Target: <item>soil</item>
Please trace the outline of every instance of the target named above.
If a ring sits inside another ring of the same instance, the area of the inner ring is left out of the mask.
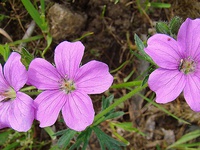
[[[188,0],[160,0],[159,2],[171,3],[171,7],[168,9],[149,7],[145,13],[139,9],[139,5],[144,10],[145,8],[144,0],[139,0],[138,6],[135,0],[121,0],[115,4],[115,0],[72,0],[74,1],[56,0],[52,1],[48,0],[46,3],[46,15],[49,23],[51,35],[53,36],[53,41],[45,56],[47,60],[53,62],[53,52],[56,45],[62,41],[74,41],[85,35],[81,40],[85,46],[85,52],[82,64],[94,59],[107,63],[112,71],[125,62],[127,62],[122,68],[111,74],[115,77],[114,84],[122,83],[124,79],[130,75],[128,81],[139,79],[144,79],[145,75],[144,73],[150,65],[134,55],[137,51],[134,41],[134,36],[135,32],[144,42],[150,36],[155,33],[155,23],[159,21],[164,21],[168,22],[173,16],[179,16],[184,20],[187,18],[196,18],[200,16],[200,2],[197,0],[186,1]],[[134,127],[145,133],[148,136],[143,136],[137,133],[124,131],[119,129],[119,133],[131,143],[126,148],[132,150],[149,150],[164,149],[186,133],[200,127],[200,121],[199,120],[200,114],[190,110],[182,96],[173,102],[162,106],[177,116],[189,122],[189,125],[179,122],[162,111],[158,108],[144,100],[139,96],[134,96],[128,100],[122,105],[115,109],[124,111],[126,115],[120,118],[110,121],[128,122],[132,122]],[[20,40],[23,36],[32,20],[19,0],[5,0],[0,3],[0,14],[4,16],[0,24],[0,28],[6,31],[13,41]],[[27,50],[37,56],[40,54],[36,51],[42,52],[47,43],[43,38],[42,40],[32,41],[25,46]],[[111,89],[103,95],[114,94],[116,99],[128,93],[126,89]],[[93,95],[92,97],[96,113],[100,112],[101,104],[101,99],[102,95]],[[41,139],[49,140],[47,135],[40,129],[36,128],[36,132],[37,139]],[[108,122],[101,123],[101,128],[107,133],[116,138],[112,133]],[[88,149],[100,149],[95,137],[90,142]],[[148,97],[152,96],[153,92],[147,88],[140,93]],[[56,131],[67,127],[58,121],[55,126]],[[10,41],[4,36],[0,34],[0,43],[3,44]],[[32,36],[42,34],[40,29],[36,26]],[[18,51],[18,47],[15,46],[11,48]],[[34,1],[36,5],[39,5],[39,1]]]

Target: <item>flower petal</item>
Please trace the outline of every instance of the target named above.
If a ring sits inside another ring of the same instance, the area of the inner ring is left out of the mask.
[[[59,87],[59,81],[61,78],[55,67],[47,61],[43,59],[39,58],[35,58],[31,63],[29,67],[28,74],[28,84],[29,84],[33,85],[39,89],[43,90],[48,89],[58,89]]]
[[[9,113],[7,115],[10,125],[13,129],[18,131],[20,132],[24,132],[28,131],[31,127],[35,116],[35,111],[34,102],[32,98],[25,94],[21,92],[17,92],[16,100],[15,98],[10,105],[9,109]]]
[[[21,58],[20,54],[16,53],[17,52],[12,52],[4,66],[4,74],[5,78],[10,85],[11,86],[16,90],[14,91],[17,91],[23,87],[27,81],[28,75],[27,77],[27,72],[25,67],[21,62],[20,60]]]
[[[2,70],[2,67],[0,63],[0,102],[6,98],[3,94],[3,93],[9,89],[9,86],[7,82],[4,77]],[[1,127],[1,122],[0,125]]]
[[[76,88],[79,90],[83,91],[88,94],[97,94],[101,93],[105,91],[110,87],[113,82],[113,78],[111,74],[109,73],[109,69],[107,65],[104,63],[96,61],[91,61],[81,67],[80,68],[78,71],[74,80],[75,80]]]
[[[187,83],[184,89],[184,96],[187,103],[193,111],[195,111],[199,112],[200,110],[200,99],[199,101],[200,95],[200,77],[196,75],[191,75],[193,74],[187,76]]]
[[[198,19],[192,20],[188,18],[181,26],[178,33],[177,40],[179,44],[183,50],[186,54],[186,57],[192,57],[194,60],[200,59],[200,39],[200,19]],[[197,56],[197,59],[196,58]]]
[[[36,108],[37,108],[36,113],[36,118],[39,122],[40,120],[40,127],[45,127],[53,125],[56,121],[58,117],[60,111],[63,106],[64,105],[66,101],[66,97],[65,93],[60,92],[62,91],[56,90],[48,90],[50,91],[45,91],[38,95],[34,102],[35,102]]]
[[[183,53],[180,48],[177,42],[171,37],[167,35],[163,34],[156,34],[149,38],[147,42],[148,46],[144,49],[146,53],[150,56],[159,67],[167,69],[176,69],[179,67],[180,61],[182,57]]]
[[[79,91],[75,91],[69,94],[68,95],[68,99],[66,103],[62,109],[62,114],[64,118],[64,120],[67,126],[72,129],[77,131],[81,131],[85,129],[87,126],[91,125],[94,119],[94,111],[92,102],[89,96],[86,94]]]
[[[186,83],[185,75],[182,73],[178,71],[174,70],[169,70],[158,68],[160,69],[156,69],[152,74],[151,72],[148,82],[150,89],[154,91],[156,94],[156,102],[159,103],[166,103],[172,101],[177,98],[182,91]]]
[[[10,122],[9,124],[8,117],[9,112],[10,108],[9,110],[10,104],[10,102],[0,102],[0,129],[7,127],[10,127]]]
[[[77,71],[79,67],[81,60],[83,56],[84,50],[84,45],[80,42],[75,42],[71,43],[71,42],[64,41],[57,46],[55,50],[55,55],[54,59],[56,66],[57,69],[60,74],[64,77],[66,77],[66,75],[69,79],[73,79],[74,75]]]

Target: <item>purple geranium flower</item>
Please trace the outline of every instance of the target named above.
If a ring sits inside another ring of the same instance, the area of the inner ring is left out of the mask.
[[[84,47],[81,42],[77,42],[71,43],[66,41],[61,43],[56,47],[55,51],[55,55],[54,59],[56,67],[55,67],[45,60],[40,58],[37,58],[32,61],[29,67],[28,73],[29,77],[28,82],[33,85],[40,89],[45,91],[40,94],[35,100],[35,102],[37,109],[36,115],[36,119],[40,121],[40,127],[50,126],[54,124],[61,110],[65,122],[68,127],[77,131],[82,131],[93,122],[94,116],[94,111],[92,102],[90,98],[87,94],[98,94],[103,92],[107,90],[111,85],[113,81],[113,77],[110,75],[109,70],[107,65],[101,62],[95,61],[91,61],[84,65],[79,67],[84,51]]]
[[[188,18],[181,26],[178,33],[176,40],[169,36],[164,34],[156,34],[149,38],[147,44],[149,45],[145,48],[145,52],[152,58],[159,67],[150,75],[148,83],[151,90],[156,91],[156,102],[161,103],[166,103],[172,101],[177,98],[182,91],[184,95],[186,101],[193,111],[200,111],[200,19],[192,20]]]
[[[25,94],[19,91],[25,84],[26,83],[28,78],[26,69],[23,65],[20,60],[21,58],[20,54],[13,52],[8,59],[4,66],[3,71],[0,63],[0,129],[7,127],[10,127],[18,131],[22,131],[26,132],[27,131],[31,128],[33,120],[34,120],[34,107],[32,98]]]

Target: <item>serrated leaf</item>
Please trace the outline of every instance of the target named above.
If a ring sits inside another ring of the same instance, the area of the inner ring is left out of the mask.
[[[29,65],[34,58],[25,48],[22,48],[21,55],[21,61],[28,70]]]
[[[101,148],[101,150],[122,150],[122,146],[126,146],[126,145],[114,139],[106,134],[101,130],[97,127],[93,127],[93,129],[99,141]]]
[[[114,98],[114,95],[113,94],[111,95],[110,96],[105,98],[103,96],[102,101],[102,106],[101,110],[105,110],[112,102]]]
[[[74,144],[68,149],[71,150],[78,149],[83,142],[83,145],[81,149],[82,150],[86,150],[92,131],[92,128],[87,128],[85,131],[81,132],[81,133],[77,138],[75,144]]]
[[[70,141],[74,136],[77,132],[73,130],[69,129],[67,129],[64,134],[60,137],[57,143],[60,147],[64,149],[69,145]]]

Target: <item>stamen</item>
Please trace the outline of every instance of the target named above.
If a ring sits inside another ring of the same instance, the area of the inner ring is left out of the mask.
[[[1,102],[3,102],[15,99],[16,97],[16,93],[14,89],[12,88],[8,88],[10,89],[4,92],[1,92],[0,95],[1,98],[5,98],[0,101]]]
[[[178,67],[179,71],[180,71],[184,73],[185,74],[193,73],[195,71],[196,67],[196,62],[192,59],[189,57],[188,58],[182,59],[180,60],[179,69]]]
[[[75,85],[73,81],[73,80],[68,79],[64,78],[64,80],[63,78],[60,85],[60,89],[66,93],[68,94],[69,93],[75,90],[76,88],[75,89]]]

